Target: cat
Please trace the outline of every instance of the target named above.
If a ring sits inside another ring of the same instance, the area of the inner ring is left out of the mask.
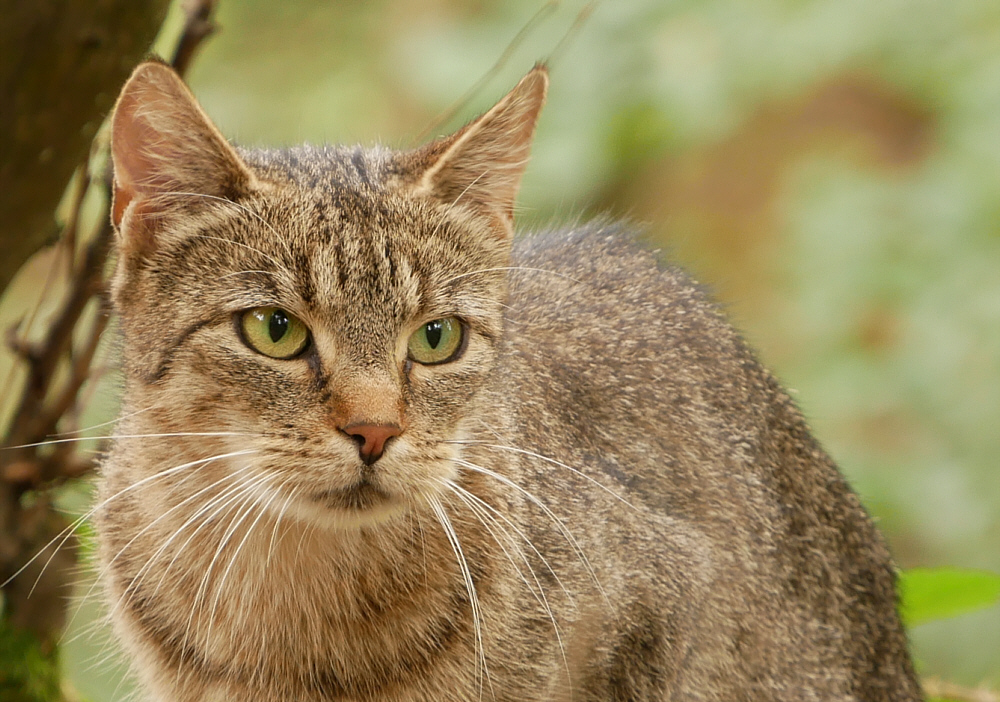
[[[113,208],[118,254],[111,292],[122,335],[124,394],[117,436],[102,465],[96,521],[100,564],[111,620],[150,699],[160,701],[444,701],[921,700],[896,607],[894,566],[873,523],[790,399],[695,282],[636,241],[635,227],[606,220],[514,238],[514,202],[548,84],[547,69],[538,65],[489,111],[452,134],[410,151],[355,147],[237,148],[227,143],[171,68],[154,61],[139,66],[122,90],[112,119]]]

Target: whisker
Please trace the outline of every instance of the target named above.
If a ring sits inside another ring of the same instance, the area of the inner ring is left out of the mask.
[[[212,628],[219,599],[224,589],[227,578],[244,546],[261,518],[267,513],[267,509],[276,498],[280,497],[281,493],[270,485],[270,476],[264,474],[265,479],[262,483],[265,494],[269,493],[269,498],[265,501],[254,500],[251,504],[251,508],[255,506],[258,508],[258,515],[248,527],[242,539],[235,549],[227,567],[215,588],[215,595],[209,615],[209,628],[205,638],[210,641]],[[248,509],[247,515],[253,510]],[[239,527],[239,522],[235,525]]]
[[[141,584],[147,573],[151,571],[154,563],[176,538],[182,534],[187,527],[194,523],[207,512],[218,506],[213,513],[204,519],[175,553],[160,575],[159,581],[150,596],[155,596],[167,578],[178,556],[198,533],[209,523],[213,517],[238,498],[244,489],[247,482],[239,474],[248,469],[249,465],[233,472],[230,477],[236,478],[238,483],[225,489],[202,506],[183,524],[152,554],[135,574],[112,610],[112,615],[125,601],[126,597],[131,598]]]
[[[610,609],[614,610],[613,606],[586,555],[579,543],[558,516],[543,502],[533,494],[506,477],[496,472],[462,459],[454,458],[455,463],[474,471],[493,478],[523,494],[527,499],[537,506],[546,514],[573,549],[589,574]]]
[[[172,192],[161,194],[161,197],[177,197],[184,196],[201,198],[221,202],[227,205],[233,206],[258,220],[262,224],[274,235],[276,241],[284,241],[284,238],[275,230],[273,226],[257,213],[252,210],[248,207],[240,203],[221,197],[203,193],[189,192]],[[266,257],[267,255],[257,251]],[[228,241],[223,238],[222,241]]]
[[[577,475],[591,483],[635,511],[637,508],[620,495],[592,477],[573,467],[554,459],[532,451],[511,446],[487,443],[479,440],[449,440],[442,443],[478,445],[483,447],[507,451],[536,458],[565,469]]]
[[[466,277],[483,273],[502,271],[521,271],[546,273],[558,277],[566,279],[578,284],[583,284],[581,281],[571,276],[556,271],[539,268],[523,266],[504,266],[479,269],[458,274],[443,281],[440,285],[446,285],[456,280]]]
[[[87,437],[76,437],[55,439],[32,443],[10,446],[0,447],[0,450],[10,450],[37,447],[57,444],[99,440],[112,440],[146,438],[162,438],[198,436],[207,437],[212,436],[216,437],[223,436],[251,436],[255,434],[244,432],[175,432],[169,433],[134,434]]]
[[[226,514],[236,511],[225,530],[202,578],[191,605],[191,609],[185,629],[182,646],[187,646],[190,638],[195,615],[200,608],[204,611],[202,603],[207,594],[212,573],[222,552],[228,544],[235,530],[249,511],[244,511],[244,507],[252,500],[255,488],[267,480],[266,474],[257,478],[245,481],[235,496],[227,502],[233,503],[225,510]],[[208,634],[210,634],[212,626],[212,620],[208,620]],[[210,647],[210,641],[207,637],[204,642],[205,647]],[[224,505],[215,512],[215,515],[222,511]],[[179,550],[172,561],[173,564],[180,552]],[[209,521],[206,519],[202,526]],[[190,537],[186,544],[190,542]]]
[[[451,207],[457,206],[463,197],[475,186],[478,181],[487,175],[490,171],[487,169],[481,173],[466,186],[451,203]]]
[[[278,512],[269,542],[267,556],[265,562],[265,570],[269,568],[278,531],[287,508],[294,496],[300,491],[301,487],[295,487],[290,491]]]
[[[224,482],[235,479],[244,471],[249,470],[251,466],[247,465],[237,470],[228,473],[192,494],[177,504],[161,513],[152,521],[135,534],[102,568],[86,596],[89,597],[97,585],[104,577],[121,555],[125,553],[139,538],[171,514],[200,497],[205,493],[216,489]],[[200,511],[196,511],[194,516],[190,518],[183,524],[165,541],[158,548],[133,577],[133,582],[141,580],[147,570],[170,544],[176,536],[180,533],[199,515]],[[210,463],[207,463],[197,469],[201,470]],[[190,479],[191,475],[185,476],[184,480]]]
[[[426,496],[426,500],[435,514],[451,546],[462,574],[470,601],[477,652],[477,679],[480,689],[480,697],[483,689],[483,676],[488,680],[492,691],[492,685],[486,662],[485,649],[482,631],[482,616],[480,606],[473,579],[459,539],[450,520],[439,499],[435,496]]]
[[[500,524],[485,511],[487,508],[510,523],[500,512],[484,501],[450,480],[446,480],[441,483],[453,491],[455,495],[465,502],[491,535],[528,589],[543,608],[552,624],[554,633],[566,671],[568,684],[571,688],[571,673],[560,629],[543,587],[526,556]],[[535,583],[537,591],[530,584],[522,571],[489,524],[487,520],[500,530],[525,564]],[[543,557],[541,558],[558,582],[558,578]],[[521,535],[537,554],[539,552],[528,539]]]
[[[81,434],[101,427],[119,423],[123,419],[130,418],[144,413],[156,408],[155,405],[140,410],[120,415],[114,419],[96,424],[83,428],[70,431],[58,432],[54,436],[71,436],[77,434]],[[89,437],[96,439],[103,439],[109,437]],[[10,448],[19,448],[17,447],[7,447]]]
[[[0,583],[0,588],[5,587],[41,556],[47,548],[59,541],[57,548],[47,561],[31,590],[33,592],[40,578],[56,553],[64,546],[66,542],[84,522],[110,503],[130,491],[143,486],[156,480],[162,479],[196,465],[209,461],[254,453],[256,450],[244,450],[226,454],[222,454],[173,467],[146,477],[128,486],[117,493],[96,505],[66,527],[43,547],[3,583]]]
[[[474,500],[498,518],[504,521],[532,550],[541,561],[562,591],[570,602],[574,602],[574,597],[571,590],[567,588],[549,562],[545,557],[534,545],[530,539],[518,526],[499,510],[474,494],[458,485],[452,481],[449,482],[450,487],[462,492],[470,499]]]
[[[198,498],[204,493],[214,489],[226,480],[230,480],[237,474],[250,467],[249,466],[225,475],[186,498],[179,503],[161,513],[152,521],[134,535],[96,574],[94,581],[82,599],[84,603],[91,596],[96,588],[119,558],[143,535],[175,511],[181,508],[188,503]],[[173,539],[168,539],[166,543],[159,548],[140,570],[133,579],[139,578],[147,566],[155,560],[165,547]],[[82,606],[82,601],[81,606],[77,607],[65,628],[68,629],[75,619]],[[202,470],[212,462],[210,461],[197,468],[196,472]],[[185,482],[192,475],[188,475],[184,477]],[[178,531],[184,530],[185,524]]]
[[[528,581],[521,569],[497,535],[497,531],[501,532],[507,542],[517,553],[520,558],[532,570],[523,552],[495,518],[490,515],[485,509],[470,498],[471,494],[450,480],[442,480],[438,483],[446,489],[452,491],[469,509],[472,514],[477,518],[504,553],[510,563],[517,571],[521,579],[538,602],[542,604],[542,600],[535,588]],[[540,590],[540,583],[535,576],[536,585]]]
[[[285,268],[275,258],[257,248],[251,246],[240,242],[220,237],[205,235],[198,235],[197,238],[217,241],[241,247],[265,257],[269,261],[274,264],[278,270]]]

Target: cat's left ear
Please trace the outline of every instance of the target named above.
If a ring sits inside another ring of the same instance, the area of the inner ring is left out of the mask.
[[[508,237],[512,235],[515,198],[528,161],[537,119],[544,104],[549,81],[546,66],[538,65],[489,111],[454,134],[435,141],[412,153],[411,172],[415,193],[430,196],[447,205],[468,206],[494,220]]]

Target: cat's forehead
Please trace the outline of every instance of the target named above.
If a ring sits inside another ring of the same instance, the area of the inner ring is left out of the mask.
[[[372,314],[406,315],[404,308],[434,309],[444,306],[454,307],[454,293],[480,295],[502,278],[509,250],[507,243],[458,209],[410,193],[397,179],[398,153],[379,148],[305,146],[279,150],[242,151],[241,155],[262,181],[272,184],[239,209],[230,210],[232,246],[211,239],[206,245],[225,248],[231,268],[263,272],[275,284],[278,302],[288,298],[354,309],[374,305]],[[254,276],[234,275],[226,284],[251,286]]]
[[[378,187],[383,185],[396,160],[396,152],[380,147],[372,147],[327,145],[323,146],[301,145],[283,149],[240,149],[240,154],[251,168],[268,180],[288,183],[304,191],[313,191],[317,193],[333,193],[337,191]]]
[[[300,146],[286,149],[245,151],[242,155],[254,171],[276,187],[262,196],[261,212],[274,228],[268,235],[277,235],[304,254],[322,256],[332,252],[354,251],[361,258],[382,259],[388,250],[404,255],[423,268],[454,268],[456,273],[462,272],[470,265],[506,256],[507,244],[456,207],[445,207],[429,198],[412,195],[398,176],[405,157],[402,153],[379,147],[369,148],[354,146]]]
[[[430,238],[450,237],[450,230],[440,226],[436,213],[407,196],[394,183],[396,153],[382,148],[330,146],[300,146],[287,149],[245,152],[244,159],[263,179],[278,186],[262,196],[271,218],[279,222],[284,236],[311,249],[357,245],[366,242],[382,248],[387,244],[417,250]]]

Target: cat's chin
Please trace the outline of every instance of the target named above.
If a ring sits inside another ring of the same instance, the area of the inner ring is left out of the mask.
[[[290,502],[287,506],[287,510],[290,515],[321,527],[336,529],[355,529],[374,526],[390,521],[406,512],[407,502],[367,482],[362,482],[344,489],[327,490],[306,495]]]

